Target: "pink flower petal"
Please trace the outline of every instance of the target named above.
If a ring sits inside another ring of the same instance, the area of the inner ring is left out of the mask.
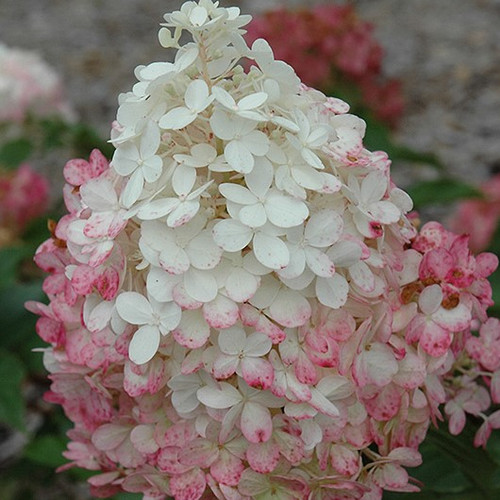
[[[210,334],[210,327],[204,319],[201,312],[198,310],[188,311],[183,311],[181,320],[178,327],[172,332],[172,334],[177,342],[187,348],[194,349],[201,347],[207,342]]]
[[[220,294],[218,294],[214,300],[203,305],[203,315],[208,324],[213,328],[222,329],[231,327],[239,320],[239,310],[237,304],[232,300]]]
[[[246,458],[250,466],[254,471],[265,474],[272,472],[278,463],[280,456],[280,449],[274,440],[270,440],[264,443],[253,443],[249,445],[246,454]]]
[[[245,470],[245,466],[240,459],[223,448],[219,454],[218,459],[214,461],[210,468],[210,472],[214,479],[223,484],[230,486],[237,486],[241,477],[242,472]]]
[[[266,359],[258,358],[246,357],[241,360],[241,374],[243,378],[248,384],[249,386],[261,389],[267,389],[271,387],[274,379],[274,370],[271,364]]]
[[[260,443],[268,441],[271,436],[273,428],[272,423],[271,416],[268,409],[257,403],[251,401],[247,401],[244,406],[241,414],[240,427],[243,434],[250,443]]]
[[[205,475],[202,470],[196,468],[180,475],[174,475],[170,480],[170,489],[175,500],[199,500],[205,491],[206,485]]]

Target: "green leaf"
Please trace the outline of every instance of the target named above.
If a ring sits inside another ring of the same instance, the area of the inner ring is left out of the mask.
[[[17,485],[15,479],[5,477],[0,480],[0,498],[3,500],[13,500],[17,491]]]
[[[441,178],[430,181],[425,181],[415,184],[407,189],[408,194],[413,198],[416,208],[431,204],[444,204],[467,198],[478,198],[482,196],[481,192],[475,187],[471,185],[455,179],[449,178]]]
[[[498,473],[498,466],[489,453],[485,450],[481,448],[474,448],[473,443],[474,434],[478,427],[469,423],[464,430],[459,436],[452,436],[445,430],[440,429],[431,431],[428,435],[428,439],[443,452],[443,454],[452,459],[465,477],[473,484],[475,491],[479,491],[484,495],[484,499],[491,499],[493,500],[499,498],[493,492],[496,474]]]
[[[500,317],[500,267],[491,275],[490,275],[488,279],[492,287],[492,293],[493,291],[492,297],[495,304],[488,309],[488,315],[491,316]]]
[[[6,350],[0,349],[0,421],[10,426],[25,431],[24,412],[24,402],[21,385],[25,375],[25,369],[21,361],[14,355]]]
[[[25,309],[24,303],[29,300],[43,301],[44,297],[41,280],[30,283],[19,283],[5,289],[0,289],[0,312],[1,324],[0,346],[13,348],[17,348],[25,343],[27,339],[36,336],[35,331],[36,316]],[[40,346],[44,342],[40,340]]]
[[[420,450],[422,454],[423,462],[421,466],[415,469],[410,469],[410,474],[424,484],[424,491],[430,490],[441,493],[459,493],[465,490],[471,486],[470,482],[457,467],[453,460],[446,456],[442,452],[436,445],[429,441],[425,441]]]
[[[490,500],[498,500],[500,496],[499,467],[491,452],[473,447],[473,439],[477,426],[469,422],[460,436],[451,436],[446,429],[432,429],[420,449],[424,461],[420,467],[409,470],[410,475],[423,483],[422,492],[409,494],[403,493],[384,493],[384,500]],[[497,446],[500,453],[500,436],[492,436],[493,441],[492,448]]]
[[[140,500],[143,498],[141,494],[127,493],[121,493],[111,498],[113,499],[110,500]]]
[[[93,128],[85,124],[80,123],[73,126],[71,130],[72,138],[72,146],[77,154],[83,157],[88,157],[91,151],[95,148],[99,149],[103,153],[105,157],[109,158],[113,155],[114,147],[100,136]]]
[[[32,153],[33,149],[33,146],[29,139],[25,138],[19,138],[3,144],[0,148],[0,165],[10,169],[15,169],[22,163],[27,160]]]
[[[18,267],[22,260],[29,256],[31,254],[31,250],[26,246],[18,245],[10,247],[0,248],[0,289],[2,289],[11,286],[16,281],[18,273]]]
[[[52,117],[50,118],[46,118],[39,120],[34,119],[35,124],[39,126],[43,134],[43,140],[41,145],[43,149],[48,150],[62,147],[68,143],[68,134],[71,126],[64,121],[57,117]]]
[[[496,255],[500,255],[500,217],[497,222],[497,226],[492,238],[492,239],[488,248],[488,251],[498,254]]]
[[[60,436],[52,435],[43,435],[36,438],[30,443],[27,446],[24,451],[24,456],[31,461],[48,467],[55,468],[61,466],[68,461],[62,456],[63,451],[65,451],[68,440]]]
[[[420,493],[394,493],[390,492],[384,493],[383,500],[498,500],[500,497],[500,490],[495,490],[491,493],[495,496],[489,497],[484,497],[482,492],[471,489],[458,494],[456,493],[441,493],[429,491],[423,491]]]

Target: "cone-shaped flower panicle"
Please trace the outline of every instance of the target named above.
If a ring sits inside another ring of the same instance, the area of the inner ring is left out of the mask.
[[[71,160],[65,167],[67,212],[35,256],[37,264],[49,273],[44,286],[51,303],[27,305],[40,316],[36,331],[50,345],[43,356],[53,384],[47,398],[61,405],[74,423],[67,457],[77,466],[103,471],[90,480],[95,496],[108,496],[120,490],[143,493],[145,499],[311,499],[322,498],[381,499],[383,490],[416,491],[405,469],[419,464],[418,448],[431,422],[441,418],[441,404],[455,434],[460,431],[467,412],[486,420],[476,444],[483,444],[499,419],[488,408],[500,399],[500,322],[487,318],[486,310],[492,303],[488,276],[498,265],[492,254],[471,255],[466,239],[430,222],[418,232],[407,217],[412,200],[391,182],[388,156],[363,148],[364,121],[347,113],[348,106],[300,83],[291,66],[276,60],[267,42],[258,39],[249,48],[242,37],[250,17],[207,0],[199,0],[167,15],[159,36],[162,45],[178,50],[173,60],[137,67],[134,89],[122,95],[110,138],[116,150],[109,164],[97,151],[88,160]]]

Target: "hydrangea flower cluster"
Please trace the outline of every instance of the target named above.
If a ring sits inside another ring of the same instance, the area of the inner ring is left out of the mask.
[[[492,292],[486,278],[498,264],[494,255],[471,256],[465,236],[454,235],[432,222],[418,233],[405,214],[412,209],[411,199],[391,182],[388,155],[363,148],[364,121],[348,113],[348,104],[302,85],[290,66],[275,59],[269,44],[261,38],[248,47],[241,35],[250,17],[207,0],[199,0],[167,15],[158,37],[163,46],[178,48],[173,62],[155,62],[135,69],[138,80],[131,91],[122,95],[111,138],[116,150],[110,164],[96,149],[87,160],[71,160],[64,166],[66,214],[53,229],[53,236],[38,249],[34,261],[49,274],[43,285],[51,303],[28,303],[39,316],[36,332],[50,345],[43,355],[52,383],[47,399],[61,405],[74,424],[65,456],[76,466],[100,472],[89,480],[96,496],[110,496],[118,491],[139,492],[148,500],[173,496],[176,500],[325,499],[381,500],[383,490],[417,491],[405,468],[420,464],[418,448],[431,424],[448,414],[452,432],[460,432],[467,412],[485,419],[477,444],[482,444],[500,420],[488,407],[499,400],[500,328],[498,320],[486,318]],[[255,63],[246,72],[239,62],[244,57]],[[181,35],[188,33],[192,40],[180,45]]]
[[[247,40],[251,42],[262,37],[269,41],[277,58],[284,60],[292,66],[305,84],[334,93],[340,81],[357,90],[364,105],[374,113],[377,118],[395,126],[403,111],[404,103],[400,82],[394,79],[383,79],[381,73],[383,49],[373,36],[373,28],[371,24],[361,20],[352,5],[321,5],[315,7],[296,10],[281,8],[268,11],[252,20],[248,27]]]
[[[0,171],[0,247],[12,243],[23,231],[31,220],[44,214],[48,207],[49,197],[49,184],[46,178],[32,169],[31,165],[24,163],[15,171]]]
[[[40,117],[55,115],[71,120],[73,116],[73,111],[64,96],[63,87],[59,77],[56,73],[37,53],[21,49],[11,48],[0,42],[0,122],[9,122],[20,123],[29,115]]]

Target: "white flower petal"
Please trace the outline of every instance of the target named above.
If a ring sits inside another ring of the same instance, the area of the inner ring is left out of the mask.
[[[257,158],[255,162],[255,168],[250,172],[245,175],[245,179],[247,187],[255,196],[261,198],[265,197],[273,181],[274,173],[273,167],[270,161],[265,158]]]
[[[140,79],[151,81],[166,74],[170,72],[174,72],[174,64],[167,62],[154,62],[142,68],[139,72]]]
[[[355,284],[365,292],[370,293],[375,289],[375,279],[373,273],[369,267],[366,263],[362,261],[358,261],[358,262],[349,267],[349,273],[351,277]]]
[[[175,67],[177,72],[182,72],[190,66],[197,60],[199,53],[199,49],[197,46],[193,46],[188,49],[183,48],[176,53],[175,62]]]
[[[160,341],[160,332],[156,326],[146,325],[139,328],[135,333],[129,345],[129,356],[132,362],[139,365],[145,364],[153,358],[158,349]]]
[[[258,202],[257,197],[253,194],[245,187],[238,184],[232,183],[224,183],[219,186],[219,190],[222,195],[227,199],[235,203],[245,205],[252,205]]]
[[[259,278],[250,273],[244,269],[240,268],[234,268],[229,275],[225,283],[225,287],[228,297],[237,302],[242,303],[250,299],[255,294],[260,282]]]
[[[305,250],[305,255],[307,264],[309,268],[312,272],[318,276],[326,278],[333,276],[335,272],[335,266],[328,256],[325,253],[318,249],[313,247],[307,247]]]
[[[303,223],[307,217],[309,213],[307,206],[304,202],[285,195],[275,190],[269,193],[264,205],[270,222],[279,227],[286,228],[297,226]]]
[[[317,154],[310,150],[310,149],[305,148],[301,150],[301,152],[302,158],[311,166],[317,169],[321,170],[325,168],[323,163]]]
[[[162,217],[168,214],[175,208],[179,205],[180,201],[176,198],[164,198],[162,199],[157,199],[147,203],[147,204],[140,208],[137,214],[138,217],[143,220],[154,220]]]
[[[236,110],[237,106],[235,101],[231,94],[224,89],[218,86],[214,86],[211,90],[217,101],[227,108],[231,110]]]
[[[182,278],[171,274],[158,267],[152,267],[149,272],[147,278],[147,292],[156,300],[162,302],[169,302],[173,300],[173,290]]]
[[[226,141],[231,140],[235,137],[235,127],[234,123],[227,114],[217,109],[216,109],[212,115],[210,119],[210,124],[213,131],[216,136],[221,139]]]
[[[209,98],[209,90],[207,84],[202,79],[198,79],[191,82],[188,86],[186,90],[185,97],[185,102],[187,107],[193,111],[198,113],[204,110],[210,103],[213,98]]]
[[[162,159],[158,156],[150,156],[143,164],[141,168],[144,178],[148,183],[152,183],[158,180],[161,175],[163,167],[163,163]]]
[[[119,146],[119,147],[114,153],[113,158],[111,164],[116,172],[122,176],[127,176],[131,174],[138,166],[137,161],[139,157],[139,153],[137,147],[132,143],[127,143]]]
[[[160,318],[160,324],[159,328],[161,333],[165,335],[172,330],[177,327],[180,321],[181,317],[181,309],[178,305],[173,302],[169,302],[160,304],[156,312]]]
[[[240,327],[233,326],[233,327],[225,329],[220,331],[218,338],[218,344],[220,349],[224,354],[237,356],[239,353],[245,349],[247,339],[245,331]]]
[[[249,110],[254,109],[259,107],[266,102],[268,97],[267,93],[263,92],[257,92],[244,97],[238,102],[238,107],[242,110]]]
[[[258,309],[264,309],[270,306],[273,302],[277,296],[280,290],[281,286],[280,282],[275,279],[270,275],[264,276],[261,281],[261,284],[256,293],[249,302],[253,305]]]
[[[122,319],[131,324],[138,325],[149,324],[153,317],[153,311],[150,303],[144,296],[136,292],[123,292],[116,298],[116,308],[118,313]]]
[[[238,218],[241,222],[247,226],[254,228],[260,227],[264,225],[267,221],[267,216],[264,207],[261,203],[257,203],[253,205],[248,205],[242,208],[238,213]]]
[[[388,179],[386,175],[382,172],[378,171],[373,171],[368,174],[363,180],[361,184],[360,196],[363,202],[367,203],[376,202],[382,199],[387,189],[388,185]]]
[[[253,156],[244,142],[240,140],[233,140],[227,144],[224,150],[224,156],[229,165],[236,171],[242,173],[250,172],[254,167],[254,158]]]
[[[322,413],[330,417],[334,418],[339,416],[339,411],[337,407],[330,401],[319,391],[315,388],[311,388],[311,398],[308,403],[317,410]]]
[[[237,221],[230,219],[226,219],[217,223],[213,229],[212,233],[215,241],[220,247],[229,252],[235,252],[241,250],[248,245],[252,238],[253,233],[251,229]]]
[[[257,332],[247,336],[244,348],[244,352],[246,356],[259,357],[266,355],[270,351],[272,347],[272,343],[268,336],[262,333]]]
[[[218,354],[213,363],[212,372],[214,376],[217,380],[227,379],[233,375],[236,371],[240,362],[239,358],[237,356],[233,356],[222,354]]]
[[[318,278],[316,282],[316,292],[318,300],[324,305],[332,308],[337,309],[343,306],[347,300],[349,286],[345,278],[338,273],[336,273],[332,278]]]
[[[140,143],[139,152],[142,159],[148,158],[154,155],[157,151],[160,144],[160,132],[157,125],[153,121],[149,121],[144,129],[140,139]]]
[[[167,241],[169,240],[163,242],[162,246],[162,250],[159,255],[159,263],[162,268],[169,273],[175,275],[184,273],[189,269],[190,263],[189,258],[184,249],[179,246],[173,241]]]
[[[253,155],[258,156],[264,156],[268,152],[269,148],[269,139],[266,134],[262,132],[257,130],[253,130],[244,136],[244,141],[245,145]]]
[[[159,125],[162,129],[166,129],[179,130],[185,127],[190,124],[195,120],[197,116],[196,112],[194,112],[186,107],[178,107],[171,110],[164,115],[159,121]]]
[[[125,208],[129,208],[138,200],[141,195],[144,184],[144,179],[141,170],[136,170],[129,179],[124,189],[121,194],[120,198],[121,202]]]
[[[385,224],[391,224],[397,222],[401,215],[401,210],[392,203],[388,201],[378,201],[370,205],[368,211],[369,215],[376,221]]]
[[[420,295],[418,303],[421,310],[425,315],[430,315],[436,312],[440,308],[443,297],[442,289],[439,284],[434,284],[424,288]]]
[[[99,212],[104,211],[112,210],[117,203],[117,195],[112,183],[109,179],[101,178],[90,179],[80,187],[80,192],[83,202],[92,209]]]
[[[322,248],[329,246],[336,242],[342,234],[343,228],[343,221],[340,214],[333,210],[325,209],[311,216],[306,226],[304,234],[305,238],[309,244],[315,247]]]
[[[290,328],[304,325],[311,316],[311,307],[307,299],[298,292],[293,290],[284,289],[280,291],[278,295],[269,308],[270,316],[276,321],[282,325]]]
[[[205,230],[189,241],[189,242],[185,249],[189,257],[192,266],[198,269],[212,269],[219,263],[222,255],[222,249],[216,244],[210,231]]]
[[[199,5],[195,5],[195,7],[193,8],[189,14],[189,19],[191,23],[195,26],[202,26],[206,21],[208,17],[208,13],[206,9],[203,7]]]
[[[184,285],[187,293],[195,300],[204,303],[214,300],[218,292],[218,286],[215,278],[210,272],[198,270],[194,268],[190,268],[184,275]]]
[[[287,247],[283,241],[278,237],[270,236],[262,232],[255,233],[253,240],[253,251],[258,261],[265,266],[271,269],[283,269],[289,264],[289,252]]]
[[[316,191],[320,191],[322,188],[324,182],[323,181],[322,172],[319,172],[308,165],[295,165],[291,170],[291,174],[294,181],[302,187],[308,189]]]
[[[172,179],[172,186],[175,192],[179,196],[186,196],[190,192],[194,185],[196,180],[196,171],[191,168],[181,164],[182,165],[178,165],[173,174]]]
[[[325,126],[319,126],[312,130],[307,139],[308,146],[314,148],[318,148],[324,144],[327,140],[329,136],[329,129]]]
[[[195,217],[199,210],[200,204],[198,200],[187,200],[182,202],[171,212],[167,218],[167,226],[175,228],[187,223]]]
[[[210,408],[221,409],[231,408],[241,402],[242,397],[239,391],[227,382],[220,382],[218,387],[212,386],[206,386],[198,389],[197,394],[198,399],[201,403]]]
[[[356,263],[361,258],[362,252],[360,245],[351,241],[346,240],[342,240],[334,244],[327,252],[327,254],[335,264],[338,267],[348,267]]]
[[[278,272],[280,278],[290,279],[295,278],[301,275],[304,271],[306,263],[304,250],[294,245],[288,245],[290,256],[289,264],[283,269]]]

